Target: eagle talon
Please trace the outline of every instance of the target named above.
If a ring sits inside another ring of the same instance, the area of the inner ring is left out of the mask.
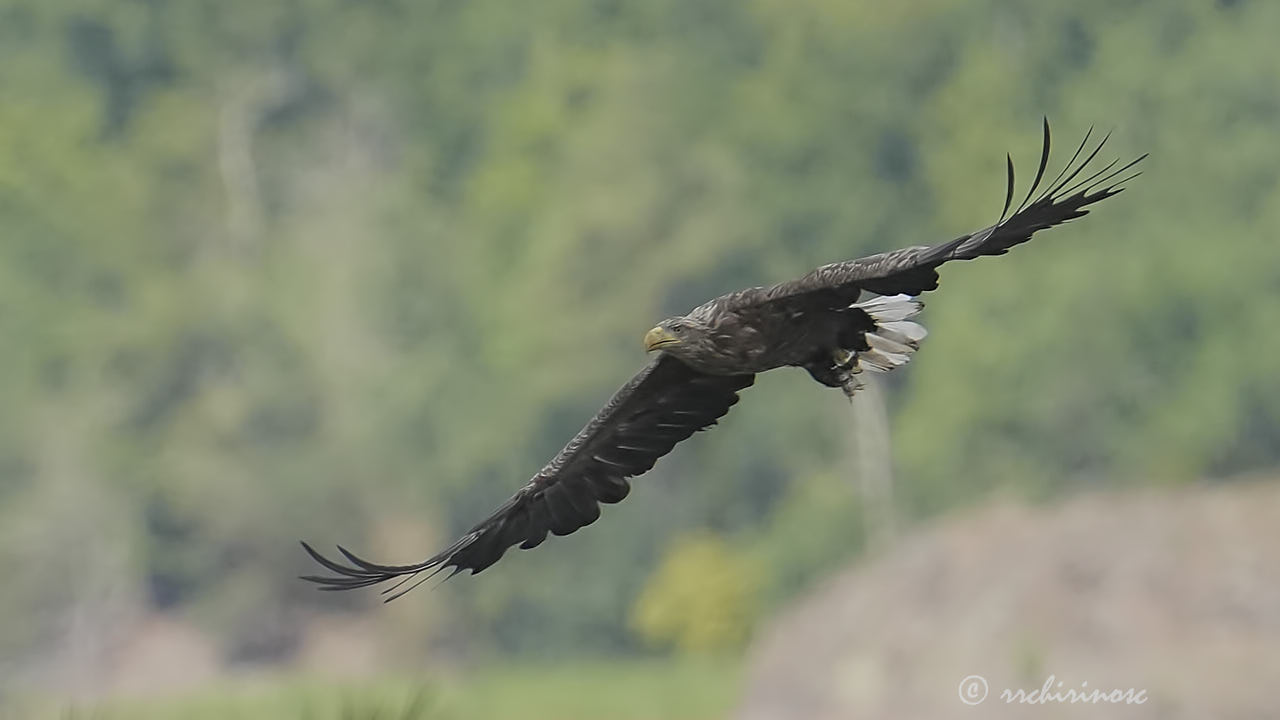
[[[852,402],[854,394],[859,390],[865,387],[864,383],[860,379],[857,373],[847,372],[841,372],[839,376],[841,389],[848,399]]]

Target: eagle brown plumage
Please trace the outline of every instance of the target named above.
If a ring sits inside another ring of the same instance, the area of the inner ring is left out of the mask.
[[[1006,201],[997,223],[938,245],[911,247],[821,267],[794,281],[735,292],[714,299],[683,316],[665,319],[645,336],[646,348],[658,355],[616,393],[603,409],[541,470],[496,511],[437,554],[414,565],[385,565],[369,562],[338,546],[346,564],[327,558],[303,542],[305,550],[333,575],[304,577],[328,590],[352,589],[397,581],[383,592],[393,600],[440,570],[479,572],[495,564],[512,545],[528,550],[541,544],[549,533],[564,536],[598,520],[601,504],[618,503],[630,492],[629,479],[647,472],[678,443],[716,423],[739,400],[738,393],[752,384],[757,373],[785,366],[803,367],[818,381],[852,395],[861,385],[857,376],[865,369],[885,372],[906,363],[926,332],[910,319],[923,307],[915,297],[938,286],[937,268],[948,261],[1003,254],[1013,246],[1028,241],[1034,232],[1086,215],[1088,206],[1118,193],[1137,173],[1126,175],[1146,154],[1116,169],[1117,160],[1081,178],[1107,141],[1106,136],[1078,163],[1089,144],[1092,128],[1059,174],[1038,196],[1050,154],[1050,131],[1046,119],[1039,168],[1023,201],[1011,212],[1015,168],[1008,157]],[[859,303],[864,291],[877,296]]]

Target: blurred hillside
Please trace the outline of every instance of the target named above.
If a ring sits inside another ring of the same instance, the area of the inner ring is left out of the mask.
[[[1272,558],[1280,539],[1274,513],[1280,506],[1280,483],[1272,481],[1213,488],[1201,487],[1173,492],[1090,493],[1053,509],[1003,501],[996,507],[952,518],[858,568],[840,573],[769,625],[753,650],[740,709],[734,716],[742,720],[870,718],[1015,718],[1035,714],[1053,718],[1257,718],[1273,716],[1277,708],[1273,682],[1280,670],[1280,568]],[[1000,697],[1003,690],[1040,690],[1052,675],[1051,691],[1146,690],[1140,703],[1010,703]],[[962,679],[982,675],[988,691],[959,699]]]
[[[163,3],[150,0],[0,0],[0,428],[0,688],[41,686],[83,694],[109,689],[109,668],[157,622],[197,629],[212,646],[195,653],[217,671],[332,658],[358,669],[644,653],[669,647],[734,654],[760,618],[901,525],[999,493],[1047,499],[1080,488],[1176,483],[1274,466],[1280,454],[1280,335],[1271,330],[1280,311],[1280,64],[1271,50],[1280,4],[1244,0],[1047,4],[934,0],[898,5],[830,0],[550,0],[534,4],[405,0]],[[594,528],[383,609],[372,594],[322,595],[292,578],[310,568],[296,541],[341,542],[376,559],[414,561],[491,509],[548,459],[643,361],[639,339],[654,320],[740,286],[777,282],[830,260],[952,237],[993,221],[1004,195],[1003,152],[1013,151],[1025,181],[1036,163],[1042,114],[1052,119],[1060,163],[1090,123],[1115,130],[1110,153],[1153,153],[1145,175],[1095,213],[1004,257],[947,269],[924,317],[932,333],[915,362],[883,388],[893,456],[874,399],[853,408],[797,371],[763,378],[719,428],[678,449]],[[668,618],[688,596],[719,598],[690,622]]]

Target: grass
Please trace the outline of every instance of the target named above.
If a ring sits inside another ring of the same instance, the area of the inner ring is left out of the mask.
[[[284,678],[231,683],[187,696],[158,700],[119,700],[89,707],[47,707],[43,713],[29,712],[11,716],[68,720],[287,720],[499,720],[518,717],[522,720],[711,720],[726,716],[738,692],[739,664],[725,660],[612,660],[599,662],[536,666],[525,665],[493,667],[442,676],[387,678],[364,683],[338,683],[311,678]]]

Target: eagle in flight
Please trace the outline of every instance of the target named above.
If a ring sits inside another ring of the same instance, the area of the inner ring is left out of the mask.
[[[1123,184],[1140,173],[1127,174],[1145,155],[1117,168],[1118,160],[1086,173],[1108,138],[1104,137],[1086,154],[1092,128],[1058,175],[1037,196],[1050,156],[1050,131],[1046,119],[1039,168],[1024,199],[1011,212],[1015,171],[1008,155],[1005,205],[997,223],[937,245],[911,247],[819,267],[801,278],[769,287],[756,287],[719,296],[684,315],[663,320],[645,334],[644,346],[655,357],[615,395],[565,447],[497,510],[436,555],[413,565],[374,564],[338,546],[346,563],[327,558],[303,542],[303,547],[330,575],[304,577],[328,590],[345,590],[392,582],[383,592],[390,601],[442,570],[479,572],[495,564],[512,545],[532,550],[551,533],[564,536],[598,520],[601,503],[619,503],[630,493],[629,479],[647,472],[678,443],[715,424],[738,400],[738,393],[753,384],[757,373],[788,366],[804,368],[816,381],[853,397],[863,370],[885,372],[906,364],[927,332],[913,320],[923,307],[917,296],[938,287],[938,268],[946,262],[1006,253],[1012,246],[1028,241],[1035,232],[1088,214],[1087,206],[1119,193]]]

